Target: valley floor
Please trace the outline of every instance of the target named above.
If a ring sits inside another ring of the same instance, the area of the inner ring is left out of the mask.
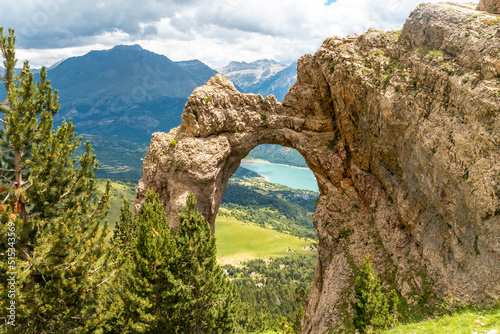
[[[217,257],[220,265],[228,264],[237,265],[243,261],[261,258],[280,257],[298,254],[303,255],[313,254],[316,252],[314,246],[315,241],[311,239],[301,238],[291,235],[260,227],[256,225],[239,221],[233,217],[219,215],[216,220],[216,231]],[[229,210],[221,208],[221,211],[229,214]]]

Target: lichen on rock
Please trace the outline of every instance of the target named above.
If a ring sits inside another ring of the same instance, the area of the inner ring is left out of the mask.
[[[303,333],[321,333],[349,326],[345,319],[351,313],[348,303],[352,298],[352,284],[357,264],[369,252],[385,286],[395,287],[411,309],[429,305],[450,296],[468,303],[487,305],[500,296],[500,35],[500,20],[494,15],[476,12],[473,5],[443,3],[421,5],[412,12],[400,33],[371,30],[361,35],[327,38],[315,55],[305,55],[298,61],[298,78],[281,105],[275,98],[239,93],[229,80],[217,75],[190,96],[183,113],[181,127],[167,133],[155,133],[143,166],[143,177],[138,185],[136,206],[140,206],[148,188],[154,188],[165,203],[171,223],[190,190],[197,196],[199,209],[216,230],[215,218],[229,179],[245,156],[255,147],[265,143],[278,144],[296,149],[303,155],[317,179],[321,195],[313,220],[319,236],[318,261],[314,282],[303,321]]]

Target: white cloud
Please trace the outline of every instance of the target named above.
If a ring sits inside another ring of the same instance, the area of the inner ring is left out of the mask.
[[[339,0],[326,7],[325,0],[215,0],[211,1],[151,0],[141,1],[140,6],[135,0],[89,0],[85,1],[57,0],[21,0],[7,4],[9,15],[8,24],[21,26],[19,58],[28,57],[34,65],[51,64],[59,60],[62,55],[66,56],[78,55],[94,49],[110,48],[117,44],[139,44],[152,51],[163,54],[175,60],[198,58],[213,67],[220,67],[232,60],[250,61],[263,58],[272,58],[290,64],[303,54],[314,52],[326,37],[334,35],[345,35],[364,32],[370,27],[387,30],[400,28],[412,10],[419,4],[421,0]]]

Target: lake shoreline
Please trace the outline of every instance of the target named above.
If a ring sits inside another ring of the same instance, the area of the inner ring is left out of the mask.
[[[275,165],[282,166],[290,167],[305,170],[311,170],[307,167],[301,167],[285,164],[273,163],[266,160],[260,159],[251,159],[253,158],[246,159],[246,158],[241,161],[243,163],[258,163]]]
[[[241,167],[246,168],[255,172],[264,178],[267,182],[279,184],[286,186],[293,189],[309,190],[318,193],[319,191],[317,180],[313,172],[308,168],[292,166],[285,164],[277,164],[261,159],[250,159],[246,160],[242,160]]]

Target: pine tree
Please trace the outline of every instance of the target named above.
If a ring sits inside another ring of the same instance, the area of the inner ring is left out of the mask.
[[[112,257],[118,270],[115,280],[113,285],[109,285],[104,292],[105,294],[105,311],[101,315],[101,326],[100,330],[97,334],[103,333],[110,334],[126,333],[129,325],[130,312],[126,312],[124,298],[131,290],[124,285],[128,277],[134,277],[131,258],[134,253],[137,240],[138,226],[138,220],[135,216],[128,201],[125,198],[121,207],[118,221],[115,224],[113,235],[110,242],[116,250]],[[146,205],[143,210],[147,207]]]
[[[234,318],[238,311],[238,304],[235,298],[235,290],[216,262],[216,249],[215,238],[211,234],[210,226],[196,208],[196,198],[191,192],[187,198],[186,206],[178,214],[179,218],[178,222],[179,226],[175,238],[175,242],[180,255],[179,263],[175,268],[174,274],[182,283],[179,297],[181,301],[178,306],[172,309],[178,333],[228,333],[232,331],[235,322]]]
[[[167,216],[158,197],[153,191],[149,191],[146,196],[144,204],[141,208],[136,222],[137,230],[137,238],[131,240],[133,248],[125,265],[123,286],[120,292],[123,300],[121,318],[118,323],[119,329],[115,332],[126,333],[159,333],[174,332],[167,329],[171,328],[171,314],[167,311],[168,306],[176,301],[175,295],[178,291],[179,282],[173,276],[171,271],[178,257],[173,241],[171,228],[168,223]],[[129,219],[127,215],[121,215],[121,227],[125,223],[122,219]]]
[[[134,216],[131,206],[128,200],[124,199],[122,206],[120,209],[119,220],[116,222],[113,235],[111,242],[119,248],[119,249],[128,251],[132,249],[137,236],[137,221]]]
[[[395,324],[397,316],[397,295],[394,290],[391,291],[390,300],[382,292],[382,288],[380,279],[374,271],[371,259],[368,253],[364,260],[360,262],[359,272],[356,278],[354,287],[356,300],[352,304],[354,312],[353,322],[356,329],[363,333],[369,333],[387,328]]]
[[[172,229],[167,220],[167,216],[157,195],[152,191],[148,191],[145,201],[133,223],[126,222],[128,214],[123,214],[115,231],[116,240],[127,233],[118,232],[125,230],[124,226],[137,226],[137,234],[131,240],[133,248],[122,275],[123,282],[116,290],[120,296],[112,307],[121,307],[119,318],[108,322],[106,333],[227,333],[232,332],[235,320],[236,304],[233,287],[216,263],[215,240],[211,234],[209,225],[195,207],[194,195],[189,195],[187,206],[180,211],[179,230]]]
[[[85,144],[86,151],[79,157],[72,156],[82,140],[76,138],[73,123],[63,121],[57,130],[53,130],[53,118],[59,107],[57,92],[50,85],[45,68],[40,69],[40,82],[34,82],[34,75],[26,61],[20,73],[16,74],[15,37],[12,28],[6,36],[0,27],[0,47],[4,58],[5,74],[1,79],[5,85],[6,99],[0,106],[3,127],[0,133],[0,178],[3,185],[0,232],[0,291],[2,304],[7,301],[7,277],[16,277],[16,326],[8,329],[21,333],[76,333],[98,327],[98,315],[101,309],[102,288],[110,282],[115,272],[105,256],[109,252],[105,249],[106,225],[103,229],[99,223],[107,216],[109,192],[109,182],[104,193],[99,193],[94,175],[97,165],[90,143]],[[7,260],[7,248],[15,248],[15,265],[9,268]],[[5,317],[6,307],[1,307],[0,317]],[[13,239],[7,239],[7,232],[12,233]],[[6,329],[5,324],[1,324],[0,329]]]

